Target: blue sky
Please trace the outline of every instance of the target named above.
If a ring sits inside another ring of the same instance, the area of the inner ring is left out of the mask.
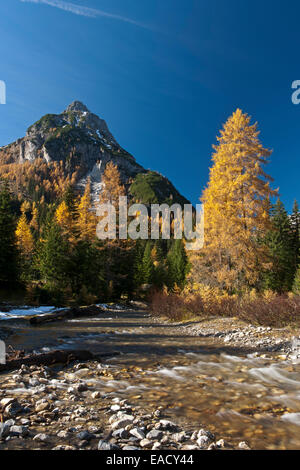
[[[279,187],[282,199],[290,211],[295,197],[300,201],[299,177],[300,107],[291,103],[291,83],[300,78],[299,48],[300,44],[299,2],[294,0],[157,0],[75,0],[68,2],[57,0],[0,0],[0,80],[5,80],[7,87],[7,105],[0,105],[0,145],[4,145],[24,135],[28,126],[47,113],[60,113],[73,99],[81,100],[94,112],[106,120],[110,129],[121,145],[134,155],[140,164],[165,174],[185,196],[195,204],[207,182],[213,143],[224,121],[238,106],[258,121],[264,145],[273,150],[272,161],[266,170],[275,178],[274,187]]]

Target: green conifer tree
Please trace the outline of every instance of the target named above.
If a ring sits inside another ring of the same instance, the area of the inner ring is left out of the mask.
[[[142,260],[141,275],[142,273],[142,284],[151,284],[153,280],[153,276],[154,266],[151,254],[152,249],[152,245],[151,241],[147,241]]]
[[[190,269],[190,264],[186,252],[183,241],[179,239],[173,241],[170,249],[167,256],[168,277],[167,282],[169,289],[172,290],[175,286],[175,285],[182,289],[184,288],[186,281],[186,277]]]
[[[295,274],[297,271],[297,269],[300,263],[300,213],[299,206],[296,200],[295,200],[291,217],[292,242],[294,260],[293,263]]]
[[[51,287],[58,288],[65,288],[69,283],[70,258],[69,245],[63,236],[62,231],[54,218],[47,221],[47,222],[43,232],[42,239],[39,244],[37,252],[37,266],[43,280]]]
[[[295,277],[293,285],[293,292],[298,295],[300,295],[300,266],[299,266],[297,271]]]
[[[295,273],[291,221],[286,211],[282,202],[279,199],[272,210],[272,228],[266,237],[266,242],[272,263],[272,268],[265,273],[265,288],[273,290],[282,293],[291,290]]]
[[[17,280],[17,275],[18,271],[17,266],[18,260],[15,234],[16,224],[16,219],[13,212],[12,205],[12,198],[7,184],[4,183],[0,192],[0,286],[5,287],[9,285],[13,285]]]

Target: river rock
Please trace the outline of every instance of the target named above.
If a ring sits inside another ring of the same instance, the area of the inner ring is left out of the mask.
[[[72,446],[68,445],[58,445],[55,447],[51,449],[54,451],[69,451],[76,450],[76,448]]]
[[[84,383],[80,383],[75,387],[78,393],[79,392],[84,392],[88,390],[88,386]]]
[[[14,417],[21,413],[23,410],[23,408],[17,400],[15,400],[9,404],[5,409],[5,415],[9,416],[10,417]]]
[[[112,436],[115,438],[124,439],[128,439],[129,435],[129,432],[124,428],[120,428],[122,429],[118,429],[112,433]]]
[[[36,413],[44,411],[49,409],[50,405],[49,402],[45,401],[41,401],[43,402],[37,402],[35,409]]]
[[[27,427],[26,426],[22,426],[14,425],[10,427],[9,433],[10,435],[23,437],[27,436],[29,432]]]
[[[198,439],[203,436],[207,437],[208,439],[212,441],[214,440],[214,436],[211,432],[204,429],[200,429],[202,430],[199,430],[198,435],[197,434]]]
[[[2,423],[0,423],[0,439],[4,439],[5,438],[9,435],[10,431],[10,428],[15,424],[14,420],[7,420],[6,422]]]
[[[97,436],[95,436],[95,435],[86,430],[82,431],[77,434],[78,439],[82,440],[83,441],[88,441]]]
[[[173,442],[177,442],[179,443],[183,442],[188,439],[188,438],[187,434],[183,431],[182,432],[173,434],[171,437],[171,440],[175,441]]]
[[[152,448],[152,450],[160,450],[162,447],[161,443],[159,442],[155,442]]]
[[[130,434],[138,439],[142,440],[143,439],[145,438],[145,435],[143,431],[141,430],[143,429],[137,428],[132,428],[134,429],[130,430]]]
[[[159,430],[153,429],[151,431],[147,433],[146,438],[150,440],[155,440],[160,441],[163,437],[163,432]]]
[[[157,429],[164,430],[172,432],[172,431],[174,432],[178,431],[178,426],[174,423],[168,420],[160,420],[158,424],[157,425]]]
[[[242,450],[251,450],[247,443],[244,441],[243,441],[238,444],[238,448]]]
[[[50,438],[49,437],[47,434],[43,433],[40,433],[36,435],[33,438],[34,441],[48,442]]]
[[[120,450],[119,446],[115,444],[113,444],[103,440],[100,440],[98,444],[98,450],[106,451],[115,450]]]
[[[114,422],[113,422],[111,426],[113,430],[115,430],[126,427],[128,425],[133,423],[134,417],[130,415],[124,415],[123,417]]]
[[[139,443],[142,448],[150,447],[153,443],[154,442],[152,442],[148,439],[147,438],[142,440],[141,439],[140,443]]]
[[[206,436],[200,436],[197,441],[197,443],[200,449],[206,448],[209,444],[210,443],[210,439]]]

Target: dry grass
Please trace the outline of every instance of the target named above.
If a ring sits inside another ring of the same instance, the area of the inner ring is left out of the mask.
[[[166,317],[172,321],[183,321],[188,319],[197,318],[202,319],[214,317],[235,317],[252,324],[276,327],[283,327],[289,325],[300,325],[300,296],[293,295],[289,294],[285,295],[278,295],[271,293],[267,293],[260,295],[249,294],[242,297],[238,296],[230,296],[226,295],[212,296],[207,293],[190,294],[186,292],[180,293],[154,292],[151,297],[151,311],[152,315],[157,316]]]

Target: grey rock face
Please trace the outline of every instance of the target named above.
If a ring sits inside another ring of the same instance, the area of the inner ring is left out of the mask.
[[[27,161],[32,162],[38,158],[42,158],[48,163],[54,161],[65,161],[68,170],[73,171],[79,167],[82,176],[78,186],[85,184],[87,177],[91,178],[92,188],[96,190],[101,181],[101,177],[107,163],[112,160],[118,166],[122,180],[125,185],[130,177],[134,177],[137,173],[145,171],[141,166],[137,164],[133,156],[121,147],[110,132],[105,121],[89,111],[85,105],[78,101],[74,101],[60,114],[48,114],[28,128],[25,137],[1,149],[10,154],[10,162],[21,163]]]
[[[13,143],[0,148],[0,155],[4,155],[4,161],[11,163],[35,162],[38,158],[49,164],[56,162],[63,162],[65,171],[71,175],[76,171],[78,190],[83,191],[88,179],[91,183],[92,200],[97,201],[102,188],[102,176],[107,163],[112,162],[117,165],[122,183],[125,185],[128,195],[130,195],[129,188],[138,174],[145,174],[149,172],[138,164],[133,156],[121,147],[110,131],[105,121],[88,110],[84,104],[78,101],[74,101],[60,114],[48,114],[29,127],[24,138],[19,139]],[[165,184],[169,180],[164,178]]]

